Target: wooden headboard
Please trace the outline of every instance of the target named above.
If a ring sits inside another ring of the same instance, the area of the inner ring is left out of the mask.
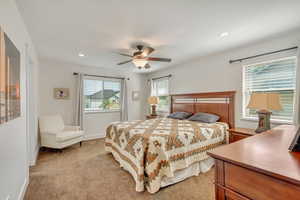
[[[193,113],[202,112],[215,114],[220,116],[220,122],[224,122],[228,123],[230,128],[234,128],[234,105],[235,91],[228,91],[224,92],[219,92],[201,93],[183,94],[179,94],[171,95],[171,113],[176,112],[189,112]]]

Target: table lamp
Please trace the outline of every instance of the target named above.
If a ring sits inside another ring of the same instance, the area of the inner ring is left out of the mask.
[[[159,100],[159,98],[155,96],[151,96],[148,98],[148,102],[151,106],[151,115],[153,116],[157,116],[156,109],[156,105],[158,104]]]
[[[255,131],[256,133],[260,133],[266,131],[270,129],[270,117],[272,113],[270,110],[282,110],[282,107],[280,102],[280,98],[279,94],[275,93],[252,93],[250,99],[249,103],[247,107],[247,108],[256,109],[257,111],[259,120],[257,129]]]

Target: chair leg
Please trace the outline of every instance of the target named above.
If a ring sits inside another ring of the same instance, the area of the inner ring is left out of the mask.
[[[82,140],[80,143],[80,148],[82,145]]]

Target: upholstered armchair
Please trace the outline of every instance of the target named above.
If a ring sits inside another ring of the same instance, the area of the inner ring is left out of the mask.
[[[59,115],[50,115],[48,116],[43,116],[39,118],[39,123],[41,139],[41,146],[43,147],[47,147],[57,149],[62,149],[68,146],[72,145],[76,143],[80,143],[80,147],[83,139],[84,131],[80,130],[80,126],[68,126],[64,125],[63,118]]]

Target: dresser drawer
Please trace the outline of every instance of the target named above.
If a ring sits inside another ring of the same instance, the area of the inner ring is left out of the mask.
[[[263,174],[258,173],[235,165],[229,163],[225,163],[224,167],[225,175],[225,187],[235,191],[239,193],[248,198],[256,200],[294,200],[299,199],[300,195],[300,187]]]
[[[229,200],[251,200],[233,191],[227,190],[225,190],[225,196],[226,198],[224,199]]]

